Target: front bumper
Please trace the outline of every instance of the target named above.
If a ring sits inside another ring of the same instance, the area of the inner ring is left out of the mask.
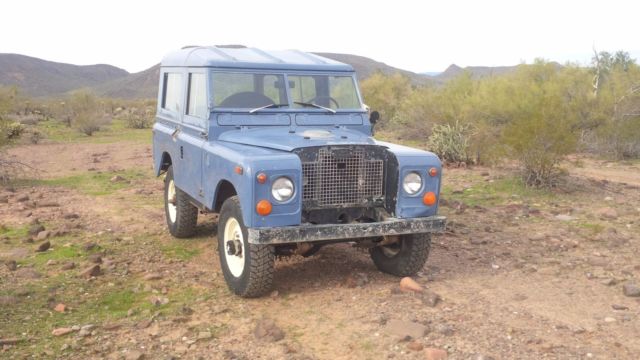
[[[376,237],[386,235],[397,235],[419,233],[436,233],[445,231],[446,219],[443,215],[429,217],[405,219],[392,218],[382,222],[366,223],[334,224],[316,225],[310,224],[269,228],[248,228],[248,242],[254,244],[282,244],[331,240],[342,240],[346,242],[357,238]]]

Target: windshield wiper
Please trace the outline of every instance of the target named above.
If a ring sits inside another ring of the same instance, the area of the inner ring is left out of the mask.
[[[300,105],[308,107],[313,107],[325,110],[330,112],[333,114],[337,113],[336,112],[335,110],[330,108],[318,105],[319,104],[304,102],[294,101],[294,103]]]
[[[261,110],[269,108],[277,108],[281,107],[288,106],[288,104],[278,104],[272,103],[261,107],[255,108],[249,111],[249,113],[254,113]]]

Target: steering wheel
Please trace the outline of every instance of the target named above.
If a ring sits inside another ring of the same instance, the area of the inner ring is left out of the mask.
[[[328,100],[329,102],[333,102],[338,110],[340,107],[339,102],[338,104],[337,100],[330,96],[316,96],[308,101],[309,103],[313,103],[324,106],[322,103],[318,103],[317,100],[324,99]]]

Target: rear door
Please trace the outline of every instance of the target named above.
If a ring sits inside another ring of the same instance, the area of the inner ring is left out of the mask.
[[[201,202],[204,196],[203,187],[203,145],[207,141],[208,119],[209,115],[208,102],[208,89],[206,72],[202,69],[188,69],[185,74],[185,98],[183,116],[181,130],[178,135],[177,139],[180,147],[180,160],[183,164],[182,170],[184,173],[181,177],[186,187],[182,190],[188,193],[191,197]]]

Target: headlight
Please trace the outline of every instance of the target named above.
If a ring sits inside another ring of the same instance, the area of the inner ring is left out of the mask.
[[[274,199],[280,202],[284,202],[290,200],[294,194],[294,184],[289,178],[285,177],[280,177],[273,182],[272,189],[272,195]]]
[[[406,193],[410,195],[414,195],[421,189],[422,185],[422,177],[418,173],[414,172],[410,172],[404,177],[403,182],[403,188]]]

